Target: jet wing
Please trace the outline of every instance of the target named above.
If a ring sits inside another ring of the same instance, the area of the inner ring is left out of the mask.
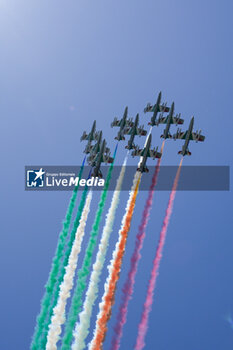
[[[162,117],[160,116],[158,120],[158,124],[167,124],[168,120],[168,116],[166,117]]]
[[[133,118],[130,118],[126,120],[126,126],[131,127],[133,127],[134,123],[132,119]]]
[[[159,106],[160,112],[167,112],[165,113],[169,112],[170,108],[165,105],[161,105]]]
[[[187,131],[183,132],[180,132],[174,135],[174,138],[177,139],[185,139],[187,134]]]
[[[125,128],[124,130],[124,134],[128,135],[132,135],[132,134],[136,135],[145,136],[147,133],[147,131],[143,129],[143,127],[136,128],[136,131],[133,127],[131,128]]]
[[[149,102],[144,109],[144,113],[149,112],[154,112],[156,108],[156,103],[155,105],[151,105]],[[159,105],[158,112],[160,111],[161,112],[167,112],[165,113],[169,112],[170,108],[165,105],[167,104],[161,104],[163,105]]]
[[[102,158],[102,161],[107,164],[108,163],[113,163],[114,159],[108,155],[104,154]]]
[[[138,134],[134,132],[134,128],[133,127],[131,128],[124,128],[123,132],[124,132],[125,135],[129,135],[136,134],[134,135]]]
[[[138,128],[137,129],[137,135],[144,136],[148,133],[147,132],[144,128],[143,130],[143,126],[142,126]]]
[[[99,132],[96,132],[92,134],[93,133],[86,134],[86,132],[84,131],[82,136],[81,137],[81,141],[86,140],[95,141],[93,140],[97,141],[99,136]]]
[[[148,157],[150,157],[154,159],[157,158],[161,158],[162,154],[161,153],[156,150],[158,149],[151,149],[153,150],[149,150],[149,154]]]
[[[143,156],[144,154],[144,149],[140,149],[137,147],[133,150],[132,154],[133,158],[135,156]]]
[[[184,123],[184,119],[182,119],[179,117],[172,117],[171,124],[177,124],[175,125],[179,124],[179,125]]]
[[[116,118],[115,117],[112,123],[111,122],[111,127],[117,126],[118,128],[120,126],[121,120],[119,120]]]
[[[189,140],[196,141],[196,142],[201,141],[203,142],[205,140],[205,136],[201,135],[200,133],[192,132],[190,135]],[[179,132],[179,133],[174,135],[176,139],[186,139],[187,133],[188,131],[184,132]]]
[[[146,157],[156,158],[160,158],[161,157],[161,153],[156,150],[158,149],[149,149],[146,155]],[[145,156],[146,149],[145,148],[143,149],[137,149],[139,148],[135,149],[132,153],[133,156],[141,156],[141,157]]]
[[[184,119],[182,119],[179,117],[172,117],[171,120],[170,124],[177,124],[175,125],[179,124],[179,125],[184,123]],[[167,117],[160,117],[158,120],[158,124],[167,124],[167,123],[169,119],[168,115]]]
[[[149,102],[144,109],[144,113],[145,113],[153,111],[153,107]]]
[[[196,142],[201,141],[202,143],[205,139],[205,136],[201,135],[200,133],[192,132],[190,139],[196,141]]]
[[[84,132],[80,139],[82,142],[84,140],[88,140],[89,136],[89,135]]]
[[[128,135],[132,135],[134,132],[134,128],[132,127],[125,127],[123,130],[123,134]]]

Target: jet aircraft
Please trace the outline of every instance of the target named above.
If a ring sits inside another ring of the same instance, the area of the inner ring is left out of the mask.
[[[177,130],[176,134],[173,135],[174,140],[179,139],[184,139],[185,141],[184,146],[183,144],[182,150],[177,153],[180,154],[184,156],[187,155],[191,155],[191,153],[188,148],[188,147],[190,140],[197,141],[195,142],[201,141],[202,143],[205,139],[205,136],[201,135],[201,129],[198,133],[198,131],[194,132],[192,131],[193,129],[194,121],[194,117],[192,117],[190,122],[189,127],[187,131],[183,132],[179,129]]]
[[[169,112],[169,108],[166,103],[161,104],[161,99],[162,95],[161,91],[160,91],[156,101],[155,105],[151,105],[150,103],[147,103],[147,105],[144,109],[144,113],[150,112],[154,112],[152,119],[154,117],[156,118],[158,112]]]
[[[87,140],[88,142],[86,147],[84,151],[85,154],[89,153],[91,149],[91,144],[93,140],[97,141],[100,133],[96,132],[96,121],[94,121],[93,124],[92,128],[90,133],[88,135],[84,130],[82,137],[81,135],[80,141]]]
[[[114,118],[113,122],[111,123],[111,127],[120,127],[120,129],[115,139],[119,141],[121,140],[125,140],[124,134],[127,129],[125,128],[132,127],[133,125],[133,123],[132,118],[128,119],[127,120],[128,112],[128,107],[126,107],[123,115],[122,119],[118,120],[117,118]]]
[[[142,126],[138,127],[139,119],[139,114],[137,114],[135,118],[135,120],[132,127],[127,129],[125,132],[125,134],[130,135],[130,138],[127,145],[126,144],[125,148],[130,150],[135,148],[136,147],[134,143],[134,139],[136,135],[143,136],[145,136],[147,133],[147,131],[142,128],[145,126]]]
[[[180,114],[174,116],[174,102],[173,102],[169,113],[167,117],[164,117],[160,116],[158,120],[158,121],[155,122],[156,125],[162,124],[166,124],[166,128],[165,128],[161,137],[165,139],[170,138],[172,138],[172,136],[169,131],[170,129],[171,124],[174,124],[179,125],[184,123],[184,120],[180,118]]]
[[[110,152],[108,153],[106,153],[106,143],[105,138],[102,142],[100,149],[100,150],[96,155],[95,157],[89,164],[94,168],[92,173],[91,176],[97,177],[101,177],[102,179],[102,172],[100,171],[101,163],[113,163],[114,158],[110,157]]]
[[[147,158],[150,157],[154,159],[157,158],[161,158],[162,154],[159,152],[158,151],[158,146],[157,149],[150,149],[152,137],[151,133],[148,138],[145,146],[143,149],[139,149],[139,148],[137,145],[135,149],[131,154],[133,158],[135,156],[139,156],[141,157],[140,162],[138,166],[137,171],[144,172],[148,172],[149,170],[146,166]]]
[[[91,144],[90,149],[89,154],[90,152],[90,154],[88,158],[87,159],[88,163],[91,163],[94,158],[95,158],[97,154],[100,150],[102,139],[102,131],[100,131],[99,134],[98,139],[96,144],[92,146]],[[105,150],[106,154],[109,154],[110,153],[110,149],[106,147],[105,146]],[[84,152],[86,153],[85,150]]]

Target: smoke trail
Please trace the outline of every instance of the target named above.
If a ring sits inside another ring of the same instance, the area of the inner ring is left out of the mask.
[[[128,153],[122,166],[121,170],[112,199],[110,208],[109,208],[104,227],[97,255],[90,278],[90,282],[86,294],[85,301],[83,306],[83,310],[80,314],[80,323],[77,322],[74,333],[74,342],[72,346],[72,350],[81,350],[85,348],[85,340],[88,334],[93,306],[97,297],[98,293],[98,285],[100,281],[100,276],[104,265],[107,249],[108,248],[110,235],[112,231],[115,217],[116,210],[119,204],[120,192],[125,173],[125,169]]]
[[[92,341],[89,345],[89,349],[94,350],[98,350],[102,349],[102,345],[106,335],[107,329],[107,323],[111,316],[111,311],[114,301],[117,282],[120,274],[122,262],[129,230],[137,196],[139,185],[141,178],[141,173],[136,172],[134,179],[133,184],[127,204],[126,211],[122,221],[122,226],[119,232],[119,238],[113,253],[113,257],[110,264],[109,268],[109,275],[105,284],[105,291],[100,304],[99,308],[99,312],[96,323],[96,327]]]
[[[53,312],[54,307],[56,306],[59,295],[59,289],[64,277],[66,269],[65,269],[68,263],[69,257],[72,247],[72,246],[75,236],[81,217],[83,209],[85,204],[88,191],[88,187],[86,186],[82,194],[81,200],[78,209],[77,213],[69,239],[65,250],[63,256],[64,254],[64,259],[60,261],[59,274],[57,278],[54,282],[53,290],[54,290],[53,294],[53,298],[50,302],[48,306],[47,317],[44,322],[43,327],[43,331],[40,338],[38,342],[38,347],[34,349],[36,350],[41,349],[45,349],[45,348],[47,341],[48,328],[51,322],[51,319]],[[67,242],[64,242],[64,246],[65,244]]]
[[[69,258],[68,263],[64,277],[63,281],[60,286],[59,298],[57,304],[53,310],[53,315],[49,326],[49,330],[47,339],[46,350],[54,350],[58,349],[56,345],[59,339],[59,335],[61,334],[61,327],[65,320],[65,312],[67,300],[70,296],[71,291],[73,287],[74,276],[78,261],[78,257],[80,252],[86,225],[87,220],[90,209],[90,205],[92,197],[92,191],[90,191],[87,198],[82,214],[78,228],[76,232],[75,238]]]
[[[122,298],[120,307],[118,312],[116,324],[114,328],[115,333],[112,339],[111,346],[111,350],[118,350],[120,346],[120,342],[122,337],[124,324],[126,323],[127,314],[128,310],[128,305],[133,293],[135,281],[135,277],[137,272],[138,264],[141,257],[140,252],[143,246],[146,230],[147,225],[149,220],[153,199],[154,192],[157,181],[160,165],[161,157],[157,162],[150,187],[148,197],[144,209],[142,216],[141,223],[139,227],[138,232],[136,239],[134,251],[131,258],[131,264],[129,272],[125,283],[122,290]],[[162,150],[164,145],[163,141]]]
[[[39,314],[37,317],[37,323],[34,332],[33,338],[30,346],[31,350],[37,350],[41,348],[45,348],[39,345],[41,338],[44,334],[44,325],[49,312],[54,291],[54,288],[56,284],[64,252],[64,249],[66,242],[72,217],[72,214],[75,206],[79,184],[78,184],[73,191],[72,195],[67,211],[65,219],[63,223],[63,228],[59,236],[58,243],[50,272],[48,280],[45,286],[45,293],[42,299],[41,304],[41,309]],[[84,166],[86,157],[85,157],[82,164],[78,177],[81,178],[83,171]]]
[[[145,345],[145,338],[148,327],[149,314],[152,308],[153,299],[154,291],[156,285],[156,281],[158,274],[160,262],[162,257],[162,253],[165,242],[167,230],[171,215],[177,187],[183,158],[182,158],[174,181],[172,190],[170,195],[166,212],[161,231],[158,245],[156,253],[154,260],[148,287],[147,292],[146,299],[143,307],[143,311],[139,325],[138,329],[138,333],[135,348],[135,350],[141,350]]]
[[[64,338],[63,336],[62,350],[70,350],[70,347],[72,339],[72,332],[82,305],[82,296],[84,291],[86,287],[86,281],[89,274],[92,258],[93,253],[96,245],[98,233],[104,207],[111,177],[113,168],[113,162],[110,167],[108,172],[104,190],[102,191],[101,196],[95,218],[87,248],[85,252],[83,263],[81,268],[78,272],[78,277],[76,286],[72,300],[70,310],[66,324]]]

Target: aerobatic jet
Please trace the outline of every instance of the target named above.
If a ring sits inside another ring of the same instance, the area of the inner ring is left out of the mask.
[[[90,154],[88,158],[87,159],[88,163],[91,163],[94,158],[95,158],[97,154],[100,150],[102,139],[102,131],[100,131],[99,134],[98,139],[96,144],[92,146],[91,144],[90,149],[89,154],[90,152]],[[110,149],[106,147],[105,147],[105,151],[107,155],[108,154],[110,153]],[[88,152],[83,151],[86,153]],[[106,146],[106,144],[104,145]]]
[[[182,150],[177,153],[180,154],[184,156],[187,155],[191,155],[191,153],[188,148],[188,147],[190,140],[198,142],[199,141],[203,142],[205,140],[205,136],[201,135],[201,129],[198,133],[198,131],[194,132],[192,131],[193,129],[194,121],[194,117],[192,117],[190,122],[189,127],[187,131],[183,132],[179,129],[177,130],[176,134],[173,135],[174,140],[179,139],[184,139],[185,141],[184,146],[183,144]]]
[[[158,121],[154,122],[156,123],[156,125],[162,124],[166,124],[166,128],[165,128],[161,137],[165,139],[170,138],[172,138],[172,136],[169,131],[170,129],[171,124],[174,124],[179,125],[184,123],[184,120],[180,118],[180,114],[174,116],[174,102],[173,102],[169,113],[167,117],[164,117],[160,116],[158,120]]]
[[[110,152],[108,153],[106,153],[106,143],[105,138],[102,142],[100,149],[101,150],[97,153],[95,157],[89,164],[94,168],[92,173],[91,176],[96,177],[101,177],[102,179],[102,172],[100,171],[101,163],[113,163],[114,158],[110,157]]]
[[[115,139],[119,141],[121,140],[125,140],[124,133],[126,128],[128,127],[132,127],[133,125],[133,123],[132,118],[128,119],[127,120],[128,112],[128,107],[126,107],[123,115],[122,119],[120,119],[114,118],[113,122],[111,123],[111,127],[120,127],[120,129]]]
[[[157,119],[156,118],[158,112],[169,112],[169,108],[166,103],[161,104],[161,99],[162,95],[161,91],[160,91],[156,101],[155,105],[151,105],[150,103],[147,103],[146,107],[144,109],[144,113],[150,112],[154,112],[152,119],[153,118]]]
[[[90,133],[88,135],[84,130],[82,137],[81,135],[80,141],[87,140],[88,142],[86,147],[84,151],[84,153],[89,153],[91,149],[91,145],[92,141],[96,141],[98,140],[99,132],[96,132],[96,121],[94,121],[93,124],[92,128]]]
[[[158,146],[157,149],[150,149],[152,137],[151,133],[148,138],[145,146],[143,149],[139,149],[139,148],[137,145],[134,151],[131,153],[132,157],[137,156],[143,157],[140,159],[140,163],[138,166],[137,171],[144,172],[148,172],[149,170],[146,166],[147,158],[150,157],[154,159],[157,158],[161,158],[162,154],[159,152],[158,151]]]
[[[132,127],[125,130],[125,134],[130,135],[130,138],[127,145],[126,144],[125,148],[130,150],[135,148],[136,147],[134,143],[134,139],[136,135],[143,136],[145,136],[147,133],[147,131],[142,128],[145,126],[142,126],[138,127],[139,119],[139,114],[137,114],[135,118],[135,120]]]

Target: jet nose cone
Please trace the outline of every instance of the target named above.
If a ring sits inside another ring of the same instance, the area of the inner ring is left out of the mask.
[[[194,124],[194,115],[191,119],[190,124],[192,128]]]

